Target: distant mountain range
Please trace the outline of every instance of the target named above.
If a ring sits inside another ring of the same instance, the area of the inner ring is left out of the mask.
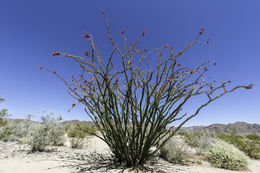
[[[207,126],[197,126],[185,127],[181,129],[181,131],[190,132],[201,132],[218,133],[223,133],[232,134],[242,135],[253,134],[260,135],[260,124],[251,124],[243,122],[235,122],[237,123],[223,124],[214,124]]]
[[[231,134],[233,133],[238,135],[255,134],[260,136],[260,124],[251,124],[244,122],[235,122],[237,123],[223,124],[212,124],[208,126],[198,126],[184,127],[180,129],[180,131],[191,132],[200,132],[219,133],[224,133]],[[66,121],[60,122],[64,125],[66,125],[70,124],[70,125],[79,123],[80,124],[86,124],[92,126],[94,125],[94,123],[90,121],[85,121],[73,120],[69,120],[71,121]],[[14,123],[16,123],[26,121],[25,119],[7,119],[10,121]]]

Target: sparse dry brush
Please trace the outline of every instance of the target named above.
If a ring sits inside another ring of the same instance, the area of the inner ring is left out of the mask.
[[[38,67],[51,72],[63,81],[68,88],[70,95],[78,101],[71,106],[81,103],[86,106],[86,112],[95,124],[102,135],[98,137],[107,143],[115,157],[117,161],[126,166],[135,167],[142,164],[153,155],[188,121],[195,116],[205,107],[210,103],[227,94],[241,88],[251,89],[253,85],[241,86],[236,86],[230,89],[226,86],[231,82],[229,81],[224,82],[208,81],[204,77],[208,70],[210,65],[217,65],[214,63],[206,62],[195,68],[182,65],[178,60],[185,51],[195,44],[205,44],[209,41],[203,42],[198,40],[205,30],[201,28],[198,36],[179,52],[167,45],[151,50],[142,48],[138,48],[138,42],[146,35],[146,29],[135,42],[128,45],[124,29],[121,33],[125,43],[121,46],[112,38],[108,22],[104,12],[102,11],[104,16],[109,40],[113,47],[112,53],[103,59],[90,33],[85,32],[83,36],[89,41],[90,47],[90,51],[86,51],[84,57],[76,56],[65,53],[56,52],[52,54],[53,56],[62,55],[75,61],[79,66],[82,72],[77,77],[73,76],[71,81],[68,81],[51,69]],[[207,101],[197,108],[195,112],[189,115],[181,109],[191,98],[202,95],[206,96]],[[169,125],[176,121],[180,122],[176,129],[168,128]],[[154,151],[149,150],[153,146],[157,146]],[[156,56],[157,63],[153,63]]]
[[[0,110],[0,140],[7,140],[8,138],[11,134],[11,128],[7,126],[7,121],[3,118],[7,118],[5,117],[8,116],[8,110],[4,108]],[[0,103],[6,101],[2,98],[0,98]]]
[[[54,118],[51,113],[50,115],[43,116],[41,124],[34,126],[31,130],[33,131],[30,131],[28,143],[31,147],[31,149],[33,152],[38,151],[42,151],[44,150],[46,146],[50,145],[51,146],[59,146],[64,144],[65,140],[65,135],[64,137],[65,131],[64,129],[59,122],[61,119],[61,117],[58,117]]]

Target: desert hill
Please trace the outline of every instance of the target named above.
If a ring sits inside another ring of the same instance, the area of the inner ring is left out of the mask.
[[[188,132],[200,132],[219,133],[234,134],[238,135],[242,135],[253,134],[260,135],[260,124],[251,124],[244,122],[235,122],[237,123],[221,124],[212,124],[208,126],[195,126],[185,127],[181,128],[181,131]],[[69,120],[68,120],[67,121],[63,121],[61,122],[64,126],[69,125],[73,125],[78,124],[82,125],[84,124],[90,126],[94,126],[94,123],[90,121]],[[21,119],[9,119],[7,120],[13,123],[29,122],[27,121],[29,120]],[[37,123],[34,121],[29,121],[35,123]]]
[[[185,127],[181,129],[181,131],[190,132],[201,132],[218,133],[222,133],[231,134],[242,135],[253,134],[260,135],[260,124],[251,124],[244,122],[235,122],[237,123],[221,124],[212,124],[208,126],[197,126]]]

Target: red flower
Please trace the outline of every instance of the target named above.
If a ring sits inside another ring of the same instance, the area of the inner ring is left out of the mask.
[[[206,29],[201,27],[200,29],[202,32],[205,31],[205,30]]]
[[[40,69],[44,69],[44,67],[40,66],[37,67]]]
[[[166,48],[170,46],[167,45],[162,46]]]
[[[177,66],[181,66],[181,64],[177,64]]]
[[[244,88],[249,89],[253,89],[251,88],[255,85],[253,84],[251,84],[247,86],[244,86]]]
[[[121,34],[123,35],[125,31],[126,30],[122,29]]]
[[[112,69],[114,67],[113,62],[112,64],[112,60],[111,63]]]
[[[208,71],[208,68],[206,67],[202,68],[206,71]]]
[[[84,54],[87,56],[89,56],[89,52],[87,50]]]
[[[52,53],[52,56],[56,56],[60,55],[60,52],[56,52]]]
[[[182,55],[183,52],[180,52],[176,55],[178,56]]]
[[[147,30],[145,30],[142,32],[142,36],[144,36],[146,34]]]

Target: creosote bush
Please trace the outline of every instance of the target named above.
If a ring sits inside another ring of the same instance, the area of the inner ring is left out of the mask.
[[[124,42],[122,46],[113,39],[107,19],[103,10],[107,29],[107,33],[109,41],[113,47],[110,54],[105,57],[101,57],[101,54],[90,33],[85,32],[83,36],[89,41],[90,46],[90,50],[86,50],[83,56],[76,56],[65,53],[55,52],[51,55],[55,56],[62,55],[75,61],[79,66],[81,73],[77,76],[73,75],[71,81],[66,80],[53,70],[42,67],[38,67],[51,72],[63,81],[68,88],[70,94],[77,102],[71,105],[73,107],[80,103],[84,104],[86,107],[85,111],[93,121],[100,132],[102,136],[95,134],[101,139],[106,142],[115,157],[117,162],[124,163],[129,167],[136,167],[142,164],[163,147],[168,140],[188,121],[194,117],[205,107],[210,103],[229,93],[241,88],[251,89],[254,84],[248,85],[236,86],[232,88],[228,88],[229,81],[223,81],[219,82],[206,80],[205,75],[209,69],[210,64],[215,67],[216,63],[207,62],[195,67],[187,67],[179,63],[179,58],[192,46],[198,44],[207,44],[209,41],[203,42],[199,40],[205,29],[201,28],[196,38],[192,41],[182,50],[178,51],[166,45],[150,50],[138,46],[139,41],[146,35],[147,31],[145,29],[136,41],[128,44],[125,29],[121,32]],[[183,112],[182,108],[191,98],[203,95],[208,99],[202,105],[198,106],[195,112],[190,114]],[[167,127],[174,122],[179,122],[178,126],[173,129]],[[157,146],[154,151],[149,150],[153,146]]]
[[[93,128],[85,124],[86,125],[82,125],[76,124],[77,125],[72,125],[66,126],[68,137],[70,137],[70,143],[72,148],[81,148],[83,147],[83,143],[86,136],[87,135],[92,134],[90,133],[94,132]]]
[[[75,136],[74,136],[71,138],[70,139],[71,148],[82,148],[83,147],[83,143],[85,138],[85,134],[80,133],[76,133]]]
[[[233,170],[243,170],[247,169],[248,164],[247,162],[247,158],[243,152],[238,149],[233,145],[221,140],[216,140],[218,141],[212,142],[209,151],[207,154],[207,157],[211,164],[212,164],[217,167]]]
[[[86,124],[87,123],[81,122],[79,123],[78,123],[70,125],[70,124],[65,126],[65,130],[67,133],[69,137],[74,137],[78,135],[79,134],[84,135],[84,137],[87,135],[91,135],[95,134],[98,130],[95,126]]]
[[[85,138],[86,134],[85,132],[80,130],[76,127],[73,127],[71,128],[67,131],[68,137],[75,138],[73,137],[78,137]]]

